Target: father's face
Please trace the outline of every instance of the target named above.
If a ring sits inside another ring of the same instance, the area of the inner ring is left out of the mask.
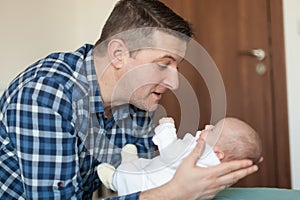
[[[177,67],[183,58],[186,48],[186,42],[176,37],[160,31],[153,32],[152,40],[154,44],[152,48],[143,49],[137,52],[135,56],[128,58],[127,63],[127,71],[123,78],[127,79],[126,91],[128,91],[130,96],[129,98],[129,102],[137,107],[148,111],[152,111],[156,109],[163,93],[168,89],[173,90],[177,89],[179,84]]]

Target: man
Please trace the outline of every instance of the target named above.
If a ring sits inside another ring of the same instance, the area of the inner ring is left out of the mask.
[[[192,33],[189,24],[160,2],[155,0],[121,0],[116,5],[104,27],[99,40],[94,46],[86,44],[73,53],[54,53],[30,66],[13,81],[0,100],[0,146],[0,199],[91,199],[92,192],[99,187],[100,181],[97,175],[97,165],[104,162],[117,166],[120,162],[120,150],[126,143],[136,144],[140,156],[151,157],[154,150],[152,141],[153,129],[151,117],[163,93],[168,89],[175,90],[178,86],[177,66],[184,56],[187,43]],[[249,161],[236,161],[205,169],[196,167],[196,161],[203,151],[203,141],[201,141],[178,169],[173,179],[168,183],[158,188],[118,198],[121,199],[210,199],[219,191],[258,169]]]

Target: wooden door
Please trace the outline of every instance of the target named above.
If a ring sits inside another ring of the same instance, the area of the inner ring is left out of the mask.
[[[282,18],[282,0],[165,0],[161,0],[190,22],[195,32],[195,38],[207,51],[215,62],[221,74],[225,87],[227,104],[226,115],[237,117],[247,122],[259,132],[263,142],[263,149],[264,161],[260,166],[260,171],[239,182],[236,186],[248,186],[277,187],[290,188],[290,173],[287,118],[285,69]],[[210,123],[211,115],[211,100],[207,87],[200,74],[195,71],[188,62],[184,62],[178,70],[189,80],[198,98],[201,118],[198,129],[202,129],[205,124]],[[172,93],[168,93],[162,100],[162,104],[168,114],[174,117],[178,127],[180,123],[180,103]],[[252,49],[262,49],[267,54],[262,61],[250,54]],[[261,71],[265,65],[266,72]],[[191,119],[191,123],[198,123]]]

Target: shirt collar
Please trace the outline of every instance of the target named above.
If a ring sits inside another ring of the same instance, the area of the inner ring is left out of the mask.
[[[126,104],[118,106],[114,108],[113,109],[113,116],[115,120],[120,120],[126,118],[130,115],[132,115],[136,113],[139,109],[134,106],[130,104]]]
[[[97,77],[95,69],[93,54],[93,50],[92,45],[89,45],[89,50],[84,60],[84,64],[85,68],[87,81],[89,86],[90,108],[90,112],[95,113],[104,112],[104,108],[102,99],[100,93],[100,89],[98,83]]]

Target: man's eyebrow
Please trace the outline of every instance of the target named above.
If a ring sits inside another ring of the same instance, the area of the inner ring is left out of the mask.
[[[173,60],[171,61],[176,61],[176,60],[173,56],[169,55],[165,55],[161,57],[160,57],[154,60],[156,61],[167,58]]]

